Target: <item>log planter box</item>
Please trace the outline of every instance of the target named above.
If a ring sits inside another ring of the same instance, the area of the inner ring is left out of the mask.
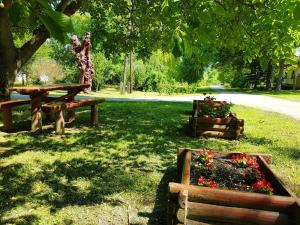
[[[191,185],[191,166],[193,156],[200,150],[184,149],[178,149],[177,168],[181,183],[169,183],[169,192],[168,221],[169,225],[237,225],[300,225],[300,199],[295,196],[277,177],[268,166],[272,159],[271,155],[253,154],[250,155],[256,157],[260,170],[273,188],[273,195],[269,195],[251,192],[216,188],[205,187],[196,185]],[[215,151],[216,154],[225,159],[230,158],[234,153],[221,154]]]
[[[244,132],[244,120],[238,119],[235,115],[231,113],[229,117],[225,118],[219,118],[201,117],[197,117],[197,112],[202,110],[201,109],[205,103],[205,101],[197,100],[193,100],[193,116],[189,118],[189,123],[191,131],[192,136],[195,137],[201,136],[206,137],[215,137],[219,138],[232,139],[234,140],[239,139],[240,135]],[[215,101],[214,108],[222,107],[222,105],[219,101]]]

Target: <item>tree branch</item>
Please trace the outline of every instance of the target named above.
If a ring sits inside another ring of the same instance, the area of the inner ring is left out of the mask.
[[[50,36],[49,32],[48,31],[43,24],[40,27],[36,28],[33,32],[32,38],[27,42],[20,48],[18,50],[17,66],[19,70],[26,62],[27,62],[38,49]],[[62,12],[68,16],[70,16],[76,12],[80,7],[83,0],[80,0],[75,2],[71,0],[63,0],[58,4],[56,12],[57,11]]]

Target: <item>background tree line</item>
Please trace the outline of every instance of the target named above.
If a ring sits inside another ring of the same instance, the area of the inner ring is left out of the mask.
[[[123,76],[124,64],[129,54],[134,55],[130,61],[133,65],[134,77],[130,78],[136,89],[145,90],[163,91],[174,90],[176,86],[196,86],[200,82],[208,84],[215,81],[217,76],[221,82],[225,82],[238,87],[265,85],[267,89],[275,88],[280,90],[285,69],[298,60],[292,57],[296,47],[300,45],[300,0],[294,0],[235,0],[231,1],[215,0],[198,1],[194,0],[163,0],[147,0],[143,1],[129,0],[107,1],[41,0],[35,1],[3,0],[5,7],[0,10],[0,55],[1,59],[0,72],[0,88],[2,95],[7,94],[7,87],[13,84],[18,72],[27,70],[29,77],[34,75],[33,65],[38,57],[47,60],[52,59],[63,69],[63,76],[54,75],[54,80],[78,82],[78,75],[75,60],[68,48],[68,33],[74,33],[81,37],[88,30],[92,31],[93,52],[96,74],[93,88],[97,90],[105,84],[119,84]],[[76,12],[80,12],[69,19],[69,16]]]

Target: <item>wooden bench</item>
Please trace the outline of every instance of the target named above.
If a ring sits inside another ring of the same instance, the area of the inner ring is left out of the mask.
[[[4,130],[7,131],[11,130],[13,128],[12,117],[12,108],[18,106],[28,104],[30,104],[31,100],[29,99],[25,99],[27,100],[12,100],[1,102],[0,103],[0,111],[2,111],[2,116],[3,120]]]
[[[90,120],[92,125],[93,125],[97,124],[98,120],[98,110],[96,106],[96,105],[105,101],[105,99],[101,98],[97,98],[99,99],[90,99],[74,100],[70,102],[53,102],[42,105],[42,110],[45,111],[56,111],[55,126],[55,127],[56,134],[64,134],[65,126],[64,112],[65,110],[77,108],[87,106],[91,106],[91,118]],[[71,111],[68,116],[69,116],[68,120],[71,121],[75,120],[75,112]]]

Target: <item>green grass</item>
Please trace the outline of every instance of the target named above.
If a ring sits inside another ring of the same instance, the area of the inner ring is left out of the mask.
[[[232,91],[241,92],[245,93],[252,94],[264,95],[278,98],[290,100],[296,101],[300,101],[300,90],[292,91],[294,90],[285,90],[277,91],[273,90],[271,91],[267,91],[252,89],[242,88],[229,88],[231,89],[226,89],[226,91]]]
[[[195,148],[205,148],[226,151],[258,152],[271,153],[274,159],[272,168],[285,183],[300,196],[300,125],[298,121],[273,113],[268,113],[254,109],[235,105],[233,109],[240,117],[245,119],[245,134],[240,141],[231,141],[219,139],[194,139],[187,135],[186,124],[192,107],[191,103],[177,103],[107,102],[102,104],[99,125],[93,128],[89,126],[89,110],[84,108],[77,112],[77,123],[68,125],[65,136],[55,136],[51,127],[46,128],[41,134],[31,134],[25,130],[29,128],[28,122],[30,109],[22,106],[14,115],[15,119],[22,122],[18,124],[18,132],[6,134],[0,131],[0,224],[83,224],[116,224],[121,225],[126,224],[129,216],[131,224],[140,225],[165,225],[167,183],[175,179],[176,171],[176,149],[180,146]]]

